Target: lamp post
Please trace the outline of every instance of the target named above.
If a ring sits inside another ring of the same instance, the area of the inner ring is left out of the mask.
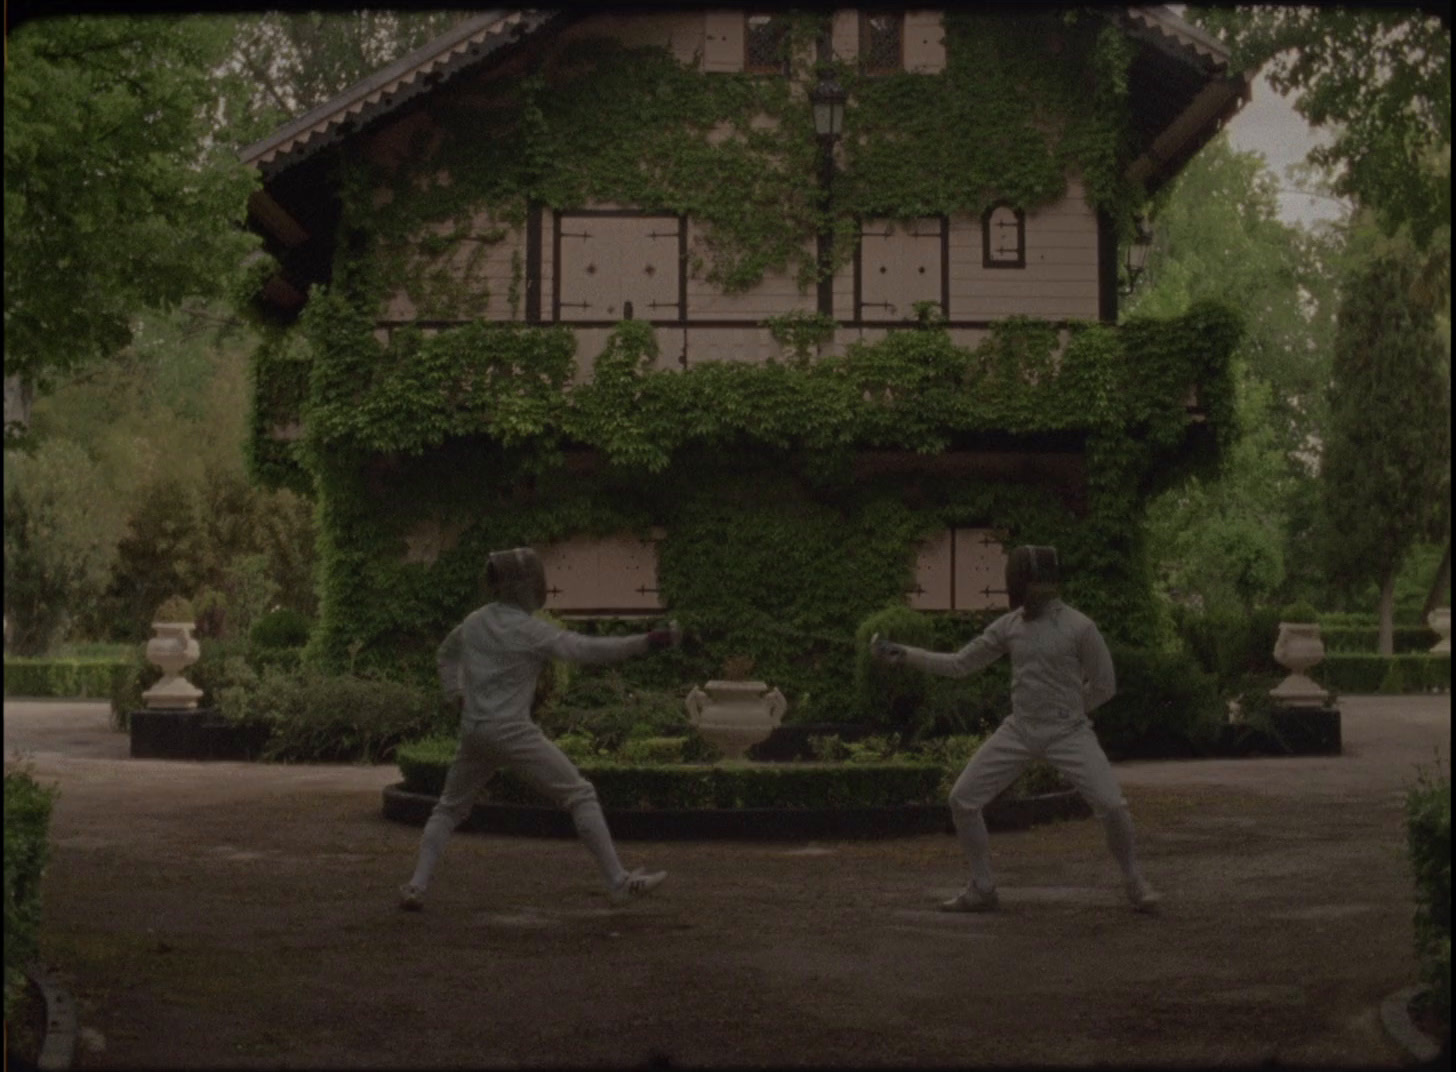
[[[846,96],[845,89],[825,70],[821,70],[819,81],[810,93],[815,131],[818,139],[820,156],[820,204],[822,216],[817,252],[819,272],[818,310],[821,315],[832,316],[833,304],[833,283],[832,274],[833,230],[830,221],[831,193],[835,170],[834,159],[834,145],[842,133]]]
[[[1145,270],[1148,256],[1153,240],[1153,234],[1144,216],[1138,216],[1135,220],[1135,233],[1126,251],[1125,265],[1127,274],[1127,281],[1124,293],[1131,294],[1134,290],[1139,279]]]

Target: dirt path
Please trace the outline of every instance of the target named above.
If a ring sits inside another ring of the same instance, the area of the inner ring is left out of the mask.
[[[633,1065],[664,1058],[677,1065],[1249,1065],[1265,1063],[1396,1069],[1406,1061],[1379,1025],[1380,1000],[1418,979],[1411,937],[1412,887],[1404,853],[1403,796],[1420,765],[1449,761],[1450,701],[1443,697],[1347,698],[1343,757],[1119,764],[1149,874],[1169,898],[1160,918],[1137,917],[1121,902],[1097,824],[1087,820],[992,836],[1004,911],[991,917],[941,916],[932,907],[964,880],[959,848],[948,835],[865,843],[622,843],[624,863],[666,866],[672,875],[655,899],[618,911],[604,905],[587,856],[577,843],[462,835],[451,842],[425,914],[399,914],[391,898],[412,864],[419,831],[380,818],[380,788],[397,780],[394,767],[302,767],[133,760],[99,704],[5,703],[4,750],[26,752],[39,779],[59,785],[42,950],[70,984],[94,1047],[78,1054],[77,1068],[400,1068]]]

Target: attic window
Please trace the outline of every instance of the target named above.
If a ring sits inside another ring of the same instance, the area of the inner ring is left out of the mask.
[[[983,268],[1025,268],[1025,216],[1023,211],[1005,203],[992,205],[982,216],[983,246]]]
[[[890,12],[866,12],[861,15],[859,51],[863,73],[870,75],[895,73],[903,70],[903,14]]]
[[[745,51],[744,70],[749,73],[768,74],[788,74],[787,38],[788,24],[783,17],[767,13],[751,13],[745,14],[745,31],[744,35]]]

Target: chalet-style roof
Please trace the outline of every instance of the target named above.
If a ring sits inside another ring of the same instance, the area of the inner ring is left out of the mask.
[[[472,17],[446,33],[377,72],[240,152],[242,162],[259,167],[265,178],[298,162],[438,85],[507,46],[516,43],[549,21],[553,13],[528,10],[494,10]]]
[[[264,187],[249,199],[249,222],[264,234],[270,250],[283,256],[289,281],[280,275],[265,288],[265,298],[282,309],[298,308],[304,300],[300,286],[329,276],[330,244],[337,207],[320,166],[321,151],[352,136],[462,74],[502,60],[543,31],[602,11],[585,6],[567,10],[501,9],[482,12],[242,150],[240,159],[260,170]],[[1169,181],[1248,99],[1252,72],[1230,72],[1227,47],[1161,5],[1106,9],[1139,46],[1128,75],[1137,156],[1128,175],[1151,191]]]

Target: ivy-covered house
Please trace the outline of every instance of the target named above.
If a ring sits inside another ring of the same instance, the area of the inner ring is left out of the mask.
[[[322,611],[313,653],[322,663],[426,673],[437,641],[477,600],[487,550],[529,543],[547,560],[551,610],[565,618],[674,614],[696,637],[706,673],[726,654],[746,654],[803,709],[822,715],[844,695],[857,623],[895,601],[935,613],[1002,609],[1002,548],[1017,542],[1055,543],[1062,551],[1069,595],[1122,644],[1150,644],[1157,619],[1142,548],[1141,510],[1150,495],[1217,461],[1232,434],[1229,359],[1239,331],[1233,312],[1206,306],[1175,320],[1117,324],[1120,255],[1145,204],[1249,97],[1223,46],[1161,7],[988,15],[973,8],[764,11],[735,8],[483,12],[245,150],[264,180],[248,210],[266,245],[248,296],[270,330],[256,357],[252,463],[261,479],[304,489],[319,504]]]

